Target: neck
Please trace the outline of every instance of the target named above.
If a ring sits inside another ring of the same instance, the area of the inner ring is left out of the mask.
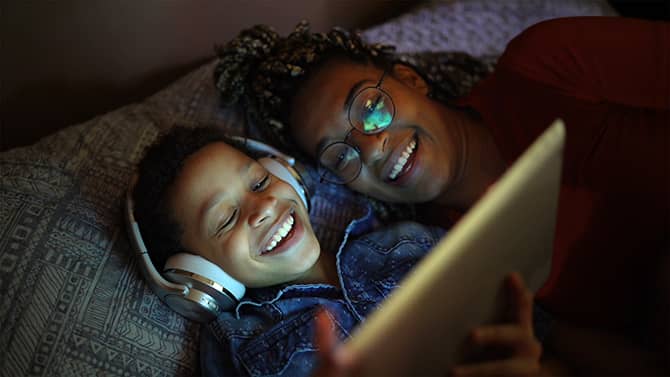
[[[461,161],[459,161],[457,170],[452,180],[436,199],[437,203],[463,211],[471,207],[501,175],[506,167],[503,159],[494,141],[490,130],[481,122],[464,112],[447,109],[455,114],[449,116],[455,125],[457,146],[461,153]]]
[[[314,265],[301,277],[296,282],[304,284],[309,284],[324,283],[339,286],[339,277],[337,273],[335,254],[326,252],[322,250],[318,259]]]

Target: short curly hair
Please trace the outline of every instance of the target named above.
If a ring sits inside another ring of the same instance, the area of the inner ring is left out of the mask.
[[[172,216],[167,202],[169,190],[179,175],[187,158],[209,144],[216,142],[224,142],[234,147],[253,158],[257,157],[245,147],[244,144],[228,136],[220,129],[212,127],[192,128],[177,126],[171,129],[148,148],[139,164],[138,171],[139,176],[132,194],[135,205],[134,210],[134,216],[139,225],[143,240],[148,250],[149,255],[157,269],[161,270],[169,257],[177,253],[186,251],[181,242],[183,231],[176,220]]]

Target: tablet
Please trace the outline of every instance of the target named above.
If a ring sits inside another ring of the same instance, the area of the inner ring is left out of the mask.
[[[352,334],[345,344],[361,357],[364,376],[411,376],[446,375],[450,368],[461,361],[463,344],[472,328],[501,319],[505,296],[502,281],[511,271],[519,271],[530,290],[536,292],[548,277],[551,265],[565,132],[563,121],[557,120],[544,132],[464,216],[408,275],[401,284]]]

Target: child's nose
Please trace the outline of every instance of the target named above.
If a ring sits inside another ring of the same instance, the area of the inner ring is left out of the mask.
[[[251,209],[251,213],[248,218],[248,222],[251,227],[257,227],[261,225],[267,221],[272,221],[272,220],[276,214],[277,198],[271,195],[265,195],[263,196],[254,198],[255,203],[252,204]]]

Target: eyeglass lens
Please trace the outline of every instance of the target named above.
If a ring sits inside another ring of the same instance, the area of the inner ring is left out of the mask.
[[[389,95],[377,87],[370,87],[364,89],[356,95],[349,109],[349,121],[352,127],[364,134],[374,134],[382,131],[391,124],[395,115],[395,106]],[[359,175],[362,165],[359,153],[354,147],[343,141],[330,144],[322,151],[319,157],[319,161],[322,168],[320,173],[321,179],[334,183],[343,184],[353,181]]]
[[[374,87],[370,87],[363,90],[355,97],[349,110],[349,119],[352,126],[364,134],[371,134],[376,133],[384,129],[390,125],[393,119],[395,110],[394,105],[390,97],[383,91]]]
[[[328,170],[320,172],[322,179],[335,183],[346,183],[356,178],[361,168],[361,161],[358,152],[351,146],[343,142],[336,142],[331,144],[323,150],[320,156],[320,164]]]

